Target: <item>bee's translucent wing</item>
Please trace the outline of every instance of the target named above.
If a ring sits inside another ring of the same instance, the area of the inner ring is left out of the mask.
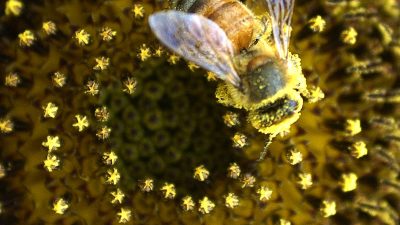
[[[288,49],[290,40],[291,30],[291,22],[295,0],[266,0],[268,6],[270,18],[272,24],[272,28],[274,39],[275,45],[278,51],[279,57],[286,60],[288,56]]]
[[[232,62],[233,52],[233,48],[232,44],[223,30],[214,22],[204,17],[199,15],[170,10],[156,13],[150,16],[149,23],[152,30],[160,41],[172,50],[186,59],[216,74],[218,78],[227,81],[236,86],[240,86],[240,79],[235,70]]]

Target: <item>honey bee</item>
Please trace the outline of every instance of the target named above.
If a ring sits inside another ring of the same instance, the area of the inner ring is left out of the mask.
[[[268,7],[268,20],[264,22],[257,18],[244,4],[237,0],[177,0],[175,9],[154,13],[149,18],[149,24],[156,37],[167,47],[184,58],[212,72],[220,79],[224,81],[217,88],[216,95],[219,102],[225,105],[246,110],[248,114],[248,120],[258,131],[267,135],[267,143],[260,156],[260,160],[264,158],[268,146],[276,135],[285,132],[299,119],[305,95],[307,91],[305,78],[301,71],[300,58],[288,51],[291,29],[291,21],[294,5],[294,0],[265,0]],[[272,35],[264,34],[267,27],[271,27]],[[263,36],[269,37],[259,39]]]

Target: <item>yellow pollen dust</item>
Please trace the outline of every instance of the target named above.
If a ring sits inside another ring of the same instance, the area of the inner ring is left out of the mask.
[[[10,72],[12,73],[7,74],[5,77],[5,85],[11,87],[17,87],[17,86],[21,81],[21,80],[18,74],[16,73]]]
[[[241,170],[239,166],[238,167],[237,163],[231,163],[229,167],[228,168],[228,177],[235,179],[236,179],[240,176],[241,172]]]
[[[147,178],[146,179],[140,182],[139,186],[141,190],[141,191],[145,192],[149,192],[153,190],[154,186],[154,182],[153,179]]]
[[[146,60],[150,57],[151,57],[151,52],[150,48],[148,48],[144,43],[139,50],[138,57],[139,57],[141,61],[145,61]]]
[[[47,157],[44,161],[44,167],[47,171],[51,172],[57,168],[60,164],[60,160],[54,155],[49,155],[51,154],[47,155]]]
[[[332,216],[336,214],[336,203],[334,201],[330,201],[324,200],[322,204],[321,210],[323,217],[327,218],[328,217]]]
[[[72,126],[77,128],[79,132],[80,132],[87,128],[88,126],[89,128],[89,122],[86,116],[79,115],[75,115],[76,120],[77,122],[72,125]]]
[[[298,183],[301,187],[304,191],[305,190],[312,186],[313,182],[312,179],[312,175],[309,173],[300,173],[299,175],[299,179]]]
[[[97,130],[96,135],[98,139],[103,140],[107,139],[110,136],[111,130],[112,129],[106,126],[104,126],[102,127],[101,128]]]
[[[180,57],[178,55],[172,54],[171,54],[168,59],[167,61],[171,64],[174,65],[179,61]]]
[[[135,87],[136,89],[137,82],[133,77],[132,77],[127,78],[123,83],[124,87],[123,91],[131,95],[135,92]]]
[[[57,200],[53,203],[53,211],[58,214],[62,215],[69,207],[68,203],[62,198],[61,198]]]
[[[78,42],[79,45],[84,46],[82,45],[87,45],[89,42],[90,38],[90,34],[88,33],[83,29],[76,31],[75,34],[75,38]]]
[[[96,65],[92,68],[95,70],[104,70],[108,68],[110,60],[110,58],[106,57],[102,57],[104,56],[96,58],[95,57]]]
[[[6,2],[5,9],[5,13],[6,15],[10,15],[19,16],[24,6],[22,2],[18,0],[9,0]]]
[[[85,93],[93,96],[97,95],[99,92],[99,84],[95,81],[88,81],[86,85],[86,88]]]
[[[120,179],[120,174],[116,168],[114,168],[107,171],[107,178],[106,183],[114,185],[117,185]]]
[[[301,162],[303,158],[302,159],[302,154],[301,152],[296,150],[292,150],[289,154],[288,158],[289,162],[291,165],[295,165]]]
[[[347,173],[349,174],[344,174],[342,175],[342,179],[341,183],[340,183],[342,187],[342,191],[345,192],[349,192],[355,190],[357,187],[357,180],[358,178],[356,174],[354,173]]]
[[[368,154],[368,150],[366,146],[365,142],[361,141],[356,141],[358,142],[353,143],[350,149],[352,156],[353,156],[358,159]]]
[[[135,4],[132,10],[133,14],[134,14],[135,18],[142,18],[144,15],[144,9],[142,5],[140,4]]]
[[[42,26],[43,31],[48,35],[51,35],[56,33],[57,29],[56,24],[53,22],[51,21],[47,21],[43,23]]]
[[[112,204],[116,204],[117,203],[121,204],[125,196],[125,194],[118,188],[116,191],[112,192],[111,193],[112,197],[113,195],[113,199],[111,201]]]
[[[107,42],[112,40],[117,34],[117,32],[108,27],[103,27],[100,32],[100,35],[103,41],[107,41]]]
[[[60,140],[58,136],[47,136],[47,140],[44,142],[42,142],[42,146],[46,147],[47,149],[48,147],[48,152],[50,152],[56,150],[60,147],[61,147]]]
[[[362,130],[361,124],[359,119],[348,119],[347,121],[346,119],[345,129],[346,133],[351,136],[353,136],[361,132]]]
[[[171,199],[175,198],[176,194],[175,184],[174,186],[174,184],[166,183],[160,188],[160,189],[163,194],[164,198]]]
[[[9,119],[4,118],[0,119],[0,132],[3,133],[8,133],[12,132],[14,128],[14,124],[13,123],[10,119]]]
[[[55,118],[58,110],[58,106],[51,102],[47,103],[46,105],[42,106],[43,112],[44,110],[43,116],[46,118]]]
[[[239,205],[239,200],[237,196],[233,193],[228,193],[228,194],[225,198],[225,206],[229,208],[234,208]]]
[[[215,205],[212,201],[207,198],[209,197],[205,197],[199,201],[199,206],[198,211],[202,213],[203,214],[207,214],[209,213],[214,209]]]
[[[257,189],[256,193],[258,194],[259,200],[263,202],[267,201],[272,198],[271,197],[273,192],[269,188],[265,186],[261,186],[261,187]]]
[[[321,32],[325,29],[326,23],[324,19],[319,15],[315,17],[314,17],[309,20],[310,28],[315,32]]]
[[[36,39],[36,38],[33,33],[33,32],[29,30],[25,30],[24,32],[19,34],[18,36],[19,40],[19,44],[22,46],[27,46],[27,47],[31,46]]]
[[[54,86],[59,87],[63,87],[65,85],[66,81],[66,77],[63,73],[59,72],[55,72],[53,76],[52,75],[52,79]]]
[[[241,179],[242,186],[240,187],[244,188],[249,187],[253,187],[256,181],[256,178],[253,176],[249,174],[245,174]]]
[[[182,207],[185,211],[189,211],[193,210],[195,206],[195,202],[193,200],[191,196],[185,196],[182,200],[181,207],[182,205]]]
[[[200,67],[192,62],[188,62],[188,67],[193,73],[194,70],[199,68]]]
[[[117,214],[119,218],[119,223],[125,223],[129,222],[129,221],[131,217],[131,210],[126,208],[121,208],[120,212],[117,213]]]
[[[243,134],[237,132],[237,134],[236,132],[232,138],[233,143],[233,147],[238,148],[243,148],[247,143],[247,137]]]
[[[118,158],[118,156],[112,151],[108,152],[103,153],[103,162],[107,165],[114,165]]]
[[[354,45],[356,43],[356,39],[358,34],[356,30],[352,27],[349,28],[345,30],[341,33],[341,38],[343,42],[347,44]]]
[[[205,165],[201,165],[201,166],[196,167],[194,171],[194,179],[201,181],[203,181],[207,179],[209,175],[209,171],[203,166]]]

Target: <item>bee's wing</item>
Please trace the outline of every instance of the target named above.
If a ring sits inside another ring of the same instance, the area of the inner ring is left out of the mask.
[[[268,6],[270,18],[272,24],[272,28],[274,39],[275,45],[278,51],[279,57],[286,60],[288,56],[288,49],[290,40],[291,30],[291,22],[295,0],[266,0]]]
[[[236,72],[232,61],[233,55],[233,47],[231,42],[223,30],[214,22],[204,17],[199,15],[170,10],[156,13],[150,16],[149,23],[152,30],[160,41],[172,50],[186,59],[193,62],[206,69],[215,73],[218,78],[227,81],[236,86],[240,86],[240,79]]]

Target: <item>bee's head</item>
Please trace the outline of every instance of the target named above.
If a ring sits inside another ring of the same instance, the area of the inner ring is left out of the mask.
[[[274,96],[278,91],[284,88],[286,84],[285,73],[285,68],[281,63],[271,59],[257,59],[250,62],[247,70],[247,74],[242,78],[242,90],[245,95],[249,97],[250,101],[255,102],[259,102],[266,98]]]

